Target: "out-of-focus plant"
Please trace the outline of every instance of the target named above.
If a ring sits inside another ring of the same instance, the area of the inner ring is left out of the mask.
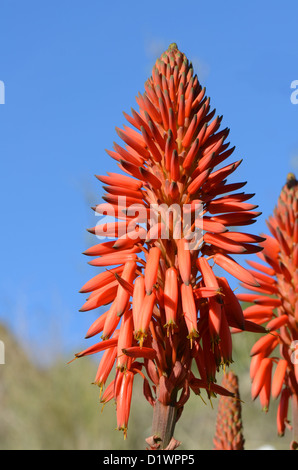
[[[293,436],[291,448],[298,448],[298,182],[294,174],[289,174],[286,183],[282,189],[276,206],[273,215],[268,218],[267,225],[272,235],[265,235],[265,241],[259,244],[265,249],[258,254],[260,262],[246,260],[251,267],[250,272],[258,281],[260,285],[257,289],[244,283],[241,285],[254,292],[238,294],[238,300],[253,303],[244,310],[244,318],[266,327],[267,333],[259,338],[253,346],[251,352],[251,375],[252,383],[251,394],[253,399],[259,397],[263,410],[268,411],[271,397],[279,400],[277,415],[277,430],[279,435],[283,436],[287,427],[292,430]],[[290,403],[292,408],[292,422],[288,416]]]
[[[239,383],[237,375],[233,371],[229,371],[224,374],[221,385],[226,389],[233,393],[233,397],[220,396],[217,411],[216,432],[213,440],[214,444],[214,450],[244,450],[245,440],[243,434],[242,413],[242,409],[239,390]]]

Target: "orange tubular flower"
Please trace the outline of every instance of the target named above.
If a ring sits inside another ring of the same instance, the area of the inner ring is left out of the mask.
[[[293,174],[289,174],[286,183],[282,189],[274,214],[267,222],[271,235],[266,236],[265,241],[260,244],[264,248],[262,253],[258,253],[261,262],[248,260],[247,263],[252,267],[249,271],[260,284],[258,288],[254,288],[243,281],[242,286],[256,293],[242,293],[237,295],[238,300],[253,303],[243,311],[245,319],[266,327],[267,334],[259,338],[252,348],[251,357],[252,399],[259,396],[263,410],[268,410],[270,398],[279,399],[279,404],[277,418],[278,435],[284,435],[286,426],[293,430],[292,448],[297,447],[298,437],[298,359],[297,355],[298,339],[298,182]],[[292,405],[292,426],[288,420],[288,405],[290,401]]]
[[[238,377],[231,371],[223,375],[222,386],[234,394],[234,397],[225,396],[221,396],[219,400],[217,413],[216,432],[213,440],[214,444],[214,450],[244,450],[244,445],[245,441],[243,436],[242,413],[239,390]]]
[[[154,408],[152,436],[146,440],[151,448],[175,448],[178,444],[173,437],[174,427],[192,390],[196,394],[203,387],[209,396],[225,393],[224,387],[216,386],[216,371],[232,362],[231,328],[252,328],[253,322],[245,322],[239,302],[231,290],[225,278],[216,278],[212,269],[214,263],[241,280],[259,288],[259,282],[233,259],[233,254],[254,253],[262,249],[255,243],[264,239],[250,234],[230,231],[229,227],[251,225],[260,213],[255,210],[258,206],[245,202],[254,195],[237,192],[246,182],[227,184],[227,178],[237,169],[241,160],[219,167],[234,151],[226,141],[230,129],[220,129],[222,118],[216,115],[188,59],[178,49],[176,44],[171,44],[154,65],[152,75],[145,84],[145,92],[136,97],[139,109],[124,115],[130,125],[116,131],[123,143],[114,145],[114,150],[107,152],[117,163],[122,172],[97,177],[105,186],[104,203],[92,208],[100,215],[115,216],[115,224],[102,222],[88,231],[101,237],[105,234],[113,240],[97,244],[84,253],[94,258],[88,264],[106,269],[86,283],[81,292],[90,295],[81,309],[87,311],[111,304],[102,315],[89,327],[87,338],[103,333],[102,341],[75,355],[79,357],[112,348],[110,353],[105,355],[106,367],[102,361],[95,380],[102,388],[110,376],[110,384],[102,396],[102,403],[115,399],[117,407],[118,428],[126,435],[135,373],[144,379],[144,395]],[[195,377],[191,370],[193,362],[199,367],[199,378]],[[111,366],[116,350],[115,365]]]

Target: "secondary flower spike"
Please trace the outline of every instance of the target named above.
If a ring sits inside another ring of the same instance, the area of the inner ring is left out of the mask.
[[[237,375],[234,372],[230,371],[223,375],[222,386],[234,394],[234,397],[222,396],[219,399],[217,413],[216,430],[213,441],[214,445],[214,450],[244,450],[244,446],[245,442],[243,434],[242,414],[242,410],[239,389],[239,383]]]
[[[101,388],[108,386],[101,399],[105,403],[113,399],[116,403],[118,427],[126,437],[135,374],[144,379],[144,395],[154,409],[152,436],[146,440],[150,448],[175,448],[178,444],[173,437],[175,425],[192,391],[198,395],[203,388],[209,397],[226,392],[223,387],[216,386],[216,372],[232,363],[231,327],[252,329],[253,323],[245,323],[240,305],[224,277],[218,278],[213,271],[214,264],[253,286],[258,287],[260,283],[234,260],[234,255],[254,253],[262,249],[256,243],[264,239],[245,232],[236,232],[230,227],[252,225],[259,214],[256,205],[246,202],[255,195],[241,192],[245,182],[228,183],[228,178],[237,168],[242,160],[226,162],[235,150],[228,141],[229,128],[221,128],[222,116],[217,116],[189,61],[173,42],[155,63],[151,77],[145,82],[145,91],[136,97],[138,107],[124,114],[127,123],[116,130],[119,140],[108,153],[117,163],[120,172],[96,176],[104,185],[104,202],[92,208],[98,215],[109,216],[109,221],[101,221],[89,230],[91,234],[111,238],[86,250],[85,254],[92,258],[89,264],[103,270],[86,283],[80,291],[89,295],[81,311],[95,310],[100,318],[92,323],[87,333],[88,338],[102,334],[98,342],[78,353],[77,358],[112,348],[101,361],[96,381]],[[116,352],[114,367],[110,365]],[[193,372],[193,364],[197,365],[197,373]]]
[[[250,272],[259,282],[260,286],[256,288],[242,283],[250,292],[237,294],[238,300],[253,303],[244,310],[245,319],[266,327],[267,334],[259,338],[252,348],[251,353],[251,371],[252,387],[251,391],[253,400],[259,397],[263,409],[267,412],[271,398],[279,400],[277,416],[277,429],[280,436],[284,435],[287,426],[293,431],[292,448],[297,448],[298,444],[298,317],[298,182],[294,174],[289,174],[286,183],[283,187],[273,214],[266,222],[271,234],[260,244],[264,248],[262,253],[258,253],[260,260],[246,260],[250,267]],[[289,402],[292,406],[292,420],[288,418]]]

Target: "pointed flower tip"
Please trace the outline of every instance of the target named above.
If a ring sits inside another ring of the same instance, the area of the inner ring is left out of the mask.
[[[113,249],[118,250],[120,248],[119,245],[119,243],[118,245],[116,241],[114,245],[112,245],[112,247]]]
[[[289,174],[288,172],[287,178],[287,182],[294,180],[296,180],[295,174],[291,172]]]
[[[287,177],[286,184],[288,188],[289,189],[297,185],[298,183],[298,182],[294,173],[290,172],[292,173],[288,173]]]
[[[168,48],[168,51],[178,50],[178,46],[177,43],[174,42],[170,44]]]

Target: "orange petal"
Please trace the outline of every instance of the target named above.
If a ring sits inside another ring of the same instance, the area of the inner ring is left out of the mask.
[[[189,245],[186,239],[181,239],[177,241],[177,247],[178,265],[180,274],[184,284],[188,285],[190,281],[191,271],[191,261]]]
[[[251,392],[252,399],[254,400],[259,394],[266,381],[271,381],[271,374],[273,363],[271,358],[265,358],[261,360],[260,364],[252,383]]]
[[[189,333],[189,337],[192,341],[192,338],[198,336],[197,327],[197,308],[196,308],[192,286],[189,284],[187,285],[183,283],[181,286],[182,307],[185,320]]]
[[[150,295],[152,291],[153,287],[157,280],[159,264],[161,253],[160,249],[158,247],[154,247],[150,249],[148,257],[146,261],[145,274],[145,288],[147,295]]]
[[[142,309],[143,304],[145,295],[145,285],[144,278],[143,276],[139,276],[135,281],[133,295],[133,299],[132,303],[133,313],[134,329],[136,332],[140,330],[141,327]]]
[[[166,326],[176,325],[176,320],[178,301],[178,278],[176,269],[173,267],[167,269],[165,276],[164,299],[164,304],[166,319]]]
[[[250,273],[246,272],[248,271],[240,265],[230,257],[225,255],[218,253],[214,255],[213,259],[216,264],[228,272],[233,276],[249,285],[254,286],[254,287],[259,286],[259,284]]]
[[[272,397],[276,399],[280,395],[284,381],[288,363],[286,360],[282,359],[281,358],[278,362],[276,369],[273,376],[271,389]]]

